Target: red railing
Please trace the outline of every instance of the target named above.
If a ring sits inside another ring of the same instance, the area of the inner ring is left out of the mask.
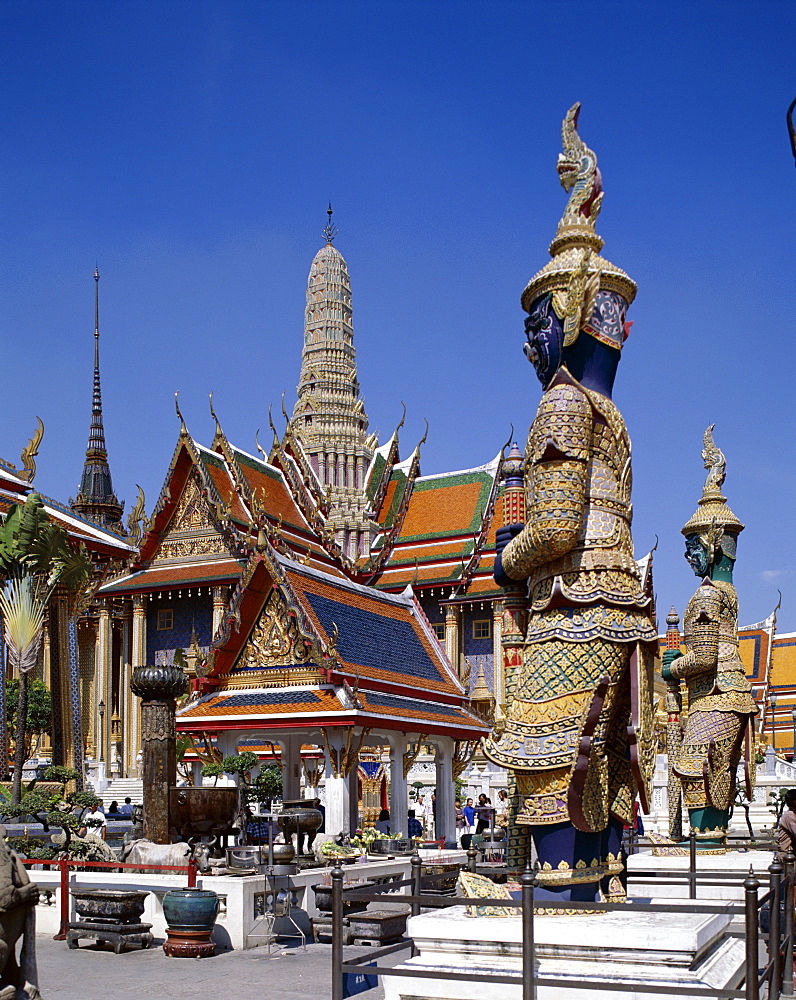
[[[69,868],[85,868],[112,869],[116,871],[123,869],[145,870],[149,872],[153,870],[187,873],[187,888],[195,888],[198,868],[196,858],[190,858],[186,866],[150,864],[143,865],[118,862],[92,862],[78,858],[72,859],[67,856],[62,858],[50,860],[19,858],[23,864],[32,866],[39,865],[59,868],[60,876],[60,928],[58,933],[54,936],[54,940],[65,940],[69,922]]]

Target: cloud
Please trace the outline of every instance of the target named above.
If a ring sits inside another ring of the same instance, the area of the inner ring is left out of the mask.
[[[774,582],[784,577],[789,575],[791,571],[787,569],[772,569],[768,570],[765,570],[760,573],[760,577],[763,582]]]

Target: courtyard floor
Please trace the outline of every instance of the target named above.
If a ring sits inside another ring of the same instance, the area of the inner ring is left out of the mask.
[[[306,953],[299,948],[274,948],[270,955],[265,947],[241,951],[228,951],[206,959],[168,959],[158,944],[144,951],[133,948],[117,956],[110,948],[81,942],[79,949],[69,950],[64,942],[57,942],[44,935],[37,935],[37,948],[40,988],[44,1000],[59,998],[66,1000],[106,1000],[110,997],[137,997],[141,1000],[210,1000],[222,996],[238,998],[269,996],[299,1000],[325,1000],[331,996],[331,947],[326,944],[308,944]],[[384,989],[380,986],[363,995],[370,1000],[383,1000]],[[368,953],[368,948],[346,947],[345,957]]]

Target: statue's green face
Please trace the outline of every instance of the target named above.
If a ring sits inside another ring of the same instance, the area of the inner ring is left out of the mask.
[[[563,341],[563,327],[553,308],[552,295],[548,293],[535,301],[525,322],[525,329],[528,343],[524,346],[525,354],[532,363],[542,385],[546,387],[552,380],[562,363]]]
[[[700,577],[706,576],[710,565],[707,551],[699,535],[694,534],[686,537],[686,548],[685,557],[695,574]]]

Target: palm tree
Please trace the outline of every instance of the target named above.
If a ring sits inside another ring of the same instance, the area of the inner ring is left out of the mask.
[[[31,492],[23,506],[15,507],[0,526],[0,577],[5,581],[0,596],[0,609],[3,619],[3,630],[9,663],[19,671],[19,693],[12,798],[16,804],[20,802],[22,772],[25,759],[25,729],[27,717],[28,678],[37,661],[43,634],[46,607],[55,588],[60,585],[71,591],[76,591],[90,578],[92,567],[90,558],[84,547],[74,548],[70,545],[66,531],[48,518],[41,497]]]

